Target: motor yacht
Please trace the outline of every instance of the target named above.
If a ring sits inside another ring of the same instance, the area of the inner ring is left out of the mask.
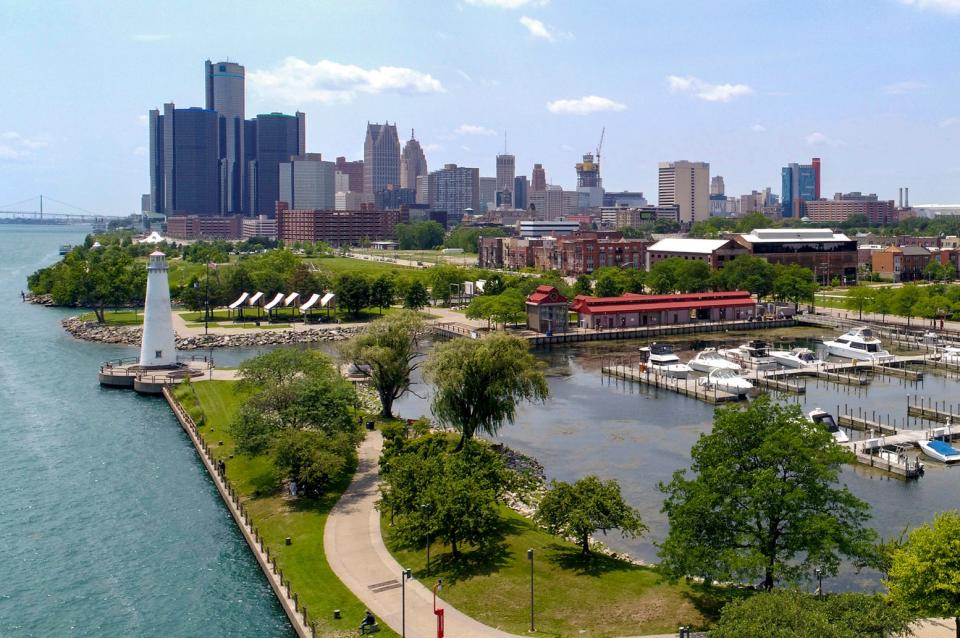
[[[837,424],[832,415],[824,410],[818,408],[808,413],[809,420],[816,424],[824,427],[833,437],[837,443],[845,443],[849,441],[849,437]]]
[[[665,344],[658,344],[654,343],[649,346],[640,348],[640,368],[642,372],[648,369],[659,375],[680,379],[687,379],[692,369],[688,365],[681,362],[679,358],[673,352],[672,346]]]
[[[831,340],[823,341],[828,353],[834,356],[861,361],[870,361],[881,363],[893,361],[895,357],[882,347],[882,343],[874,334],[872,329],[867,327],[853,328],[843,335]]]
[[[712,370],[706,377],[702,377],[697,381],[700,385],[737,395],[742,396],[753,390],[754,386],[751,382],[735,373],[734,371],[720,368]]]
[[[762,340],[752,340],[735,348],[717,350],[720,355],[729,360],[733,361],[746,368],[758,369],[771,369],[776,366],[776,362],[769,354],[770,344]]]
[[[769,355],[777,363],[785,367],[792,368],[816,367],[823,363],[822,359],[817,358],[816,354],[808,348],[799,347],[788,350],[770,350]]]
[[[741,371],[740,364],[722,357],[715,348],[706,348],[690,360],[688,364],[693,370],[701,372],[708,373],[716,369],[726,369],[735,372]]]
[[[953,365],[960,365],[960,347],[952,346],[947,346],[940,351],[940,360],[941,362]]]

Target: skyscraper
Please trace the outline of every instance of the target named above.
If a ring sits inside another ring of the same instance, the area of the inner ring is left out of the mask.
[[[459,167],[455,164],[446,164],[443,169],[429,173],[429,200],[431,210],[439,210],[446,211],[450,225],[458,224],[467,209],[478,210],[479,206],[479,193],[480,177],[478,168]]]
[[[280,162],[279,167],[279,189],[278,200],[286,202],[291,209],[312,209],[333,210],[335,205],[335,162],[323,161],[320,153],[309,153],[292,157],[289,162]]]
[[[173,214],[216,215],[220,213],[220,118],[217,112],[200,108],[177,109],[172,102],[163,106],[163,115],[155,109],[149,112],[151,201],[154,213]]]
[[[364,186],[364,164],[363,160],[351,161],[348,162],[345,157],[336,157],[336,171],[340,172],[348,176],[349,180],[349,187],[344,190],[355,192],[363,192]]]
[[[534,164],[531,180],[530,191],[546,191],[546,180],[545,171],[542,164]]]
[[[577,192],[582,194],[581,197],[583,201],[584,207],[599,207],[603,205],[603,196],[602,179],[600,176],[600,168],[599,161],[591,152],[583,155],[581,163],[577,163],[575,167],[577,174]]]
[[[416,189],[417,177],[428,174],[427,164],[424,153],[420,144],[415,138],[413,129],[411,129],[411,137],[405,144],[401,155],[400,166],[400,180],[399,187],[407,189]]]
[[[513,189],[515,174],[515,156],[510,154],[498,154],[496,157],[496,190],[501,192]]]
[[[514,180],[513,204],[514,208],[525,210],[527,207],[528,200],[529,182],[526,176],[516,176]]]
[[[677,205],[679,213],[679,220],[683,225],[709,218],[709,164],[705,162],[676,161],[659,163],[659,181],[658,206]]]
[[[400,146],[396,126],[387,123],[381,124],[368,124],[364,146],[364,185],[363,192],[368,195],[373,196],[378,192],[384,190],[388,184],[400,185]]]
[[[725,195],[725,189],[724,178],[718,175],[711,178],[710,185],[710,195]]]
[[[782,217],[788,217],[799,218],[805,215],[805,202],[818,199],[817,195],[818,189],[819,158],[814,160],[815,164],[803,165],[792,163],[782,169]]]
[[[220,176],[220,212],[234,214],[244,212],[244,184],[246,169],[244,142],[245,94],[245,68],[237,63],[223,62],[213,63],[208,59],[205,63],[205,83],[206,109],[218,112],[221,117],[220,127],[221,145]]]
[[[272,215],[275,211],[275,202],[279,200],[279,166],[281,162],[288,162],[292,156],[302,155],[305,151],[305,113],[298,112],[293,116],[280,113],[260,114],[255,119],[247,122],[247,132],[246,149],[248,156],[255,158],[248,162],[248,177],[250,185],[250,202],[249,213],[256,215]]]

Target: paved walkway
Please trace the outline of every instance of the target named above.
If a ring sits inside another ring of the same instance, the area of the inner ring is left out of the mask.
[[[324,532],[324,549],[328,562],[336,575],[374,614],[380,622],[389,625],[396,633],[401,633],[402,618],[400,581],[402,568],[390,554],[382,540],[379,513],[375,508],[378,492],[378,461],[382,447],[382,435],[375,431],[369,432],[359,451],[359,466],[352,482],[328,517]],[[413,638],[433,638],[436,634],[436,618],[433,612],[433,593],[416,579],[406,583],[406,635]],[[445,633],[452,638],[482,637],[493,638],[507,638],[513,635],[482,624],[454,609],[438,597],[437,606],[445,608]]]

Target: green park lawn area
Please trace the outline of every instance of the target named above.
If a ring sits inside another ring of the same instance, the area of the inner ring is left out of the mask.
[[[142,325],[143,319],[143,309],[136,309],[108,310],[104,312],[105,325],[114,326],[137,326]],[[82,313],[79,317],[82,321],[97,321],[96,314],[92,311]]]
[[[322,270],[334,275],[345,274],[361,274],[375,277],[384,274],[404,275],[412,279],[422,279],[425,275],[423,270],[393,263],[370,260],[357,259],[346,257],[328,257],[326,258],[309,258],[304,261],[313,263]]]
[[[529,630],[530,572],[527,550],[534,549],[535,628],[537,634],[553,636],[574,636],[613,637],[676,632],[678,625],[690,625],[701,628],[717,618],[720,609],[737,591],[680,582],[671,583],[654,568],[638,566],[628,562],[596,553],[586,558],[581,557],[580,548],[539,528],[531,521],[505,507],[501,509],[502,537],[489,548],[464,551],[458,561],[453,560],[448,548],[437,543],[432,546],[431,569],[427,573],[425,547],[416,550],[400,549],[389,540],[389,513],[383,514],[382,525],[388,546],[400,564],[413,570],[416,578],[429,586],[442,577],[444,599],[461,611],[486,624],[521,635]]]
[[[174,393],[198,424],[203,415],[203,425],[197,430],[210,447],[215,457],[224,459],[228,478],[242,497],[250,515],[278,565],[307,610],[311,621],[317,622],[318,636],[353,636],[366,608],[339,580],[327,564],[323,544],[323,533],[327,515],[349,483],[349,479],[343,480],[320,499],[299,499],[292,501],[282,495],[274,468],[266,456],[250,457],[235,455],[235,442],[228,429],[228,424],[245,396],[233,381],[205,381],[179,386]],[[381,636],[397,636],[382,624]],[[334,621],[332,611],[340,608],[343,618]],[[292,545],[285,545],[286,536],[292,539]]]

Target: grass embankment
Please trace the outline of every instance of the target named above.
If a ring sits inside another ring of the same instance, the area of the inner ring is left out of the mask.
[[[316,621],[319,636],[353,636],[366,608],[339,580],[328,565],[323,546],[323,531],[329,512],[349,483],[348,478],[335,485],[322,499],[291,499],[283,495],[273,465],[266,456],[250,457],[235,455],[235,443],[227,426],[245,397],[233,381],[204,381],[178,387],[175,392],[177,398],[198,424],[198,432],[205,440],[216,458],[225,460],[227,477],[242,498],[249,514],[291,587],[308,611],[311,622]],[[396,636],[390,629],[382,625],[381,636]],[[333,620],[333,609],[342,610],[342,620]],[[286,536],[292,539],[292,545],[285,545]]]
[[[501,511],[502,537],[490,548],[465,551],[458,561],[454,561],[448,549],[438,543],[431,547],[431,569],[426,571],[426,549],[399,549],[389,538],[389,514],[382,517],[388,547],[401,564],[413,570],[416,578],[429,586],[442,577],[444,599],[459,610],[488,625],[522,635],[530,629],[530,563],[527,558],[527,549],[534,549],[535,628],[538,635],[557,636],[587,635],[599,638],[675,632],[680,624],[702,628],[716,619],[723,605],[737,595],[738,591],[681,582],[671,583],[654,568],[641,566],[600,554],[582,558],[578,546],[553,536],[518,514],[504,507]]]
[[[143,319],[143,310],[139,308],[137,309],[127,309],[112,311],[107,309],[104,313],[104,325],[113,326],[137,326],[142,325]],[[92,310],[79,315],[80,320],[93,322],[97,321],[97,316]]]
[[[371,260],[358,259],[347,257],[323,257],[321,258],[304,258],[305,262],[313,263],[322,271],[334,276],[342,274],[361,274],[375,277],[384,274],[390,274],[407,277],[411,279],[422,279],[425,275],[422,269],[407,266],[394,263]]]

